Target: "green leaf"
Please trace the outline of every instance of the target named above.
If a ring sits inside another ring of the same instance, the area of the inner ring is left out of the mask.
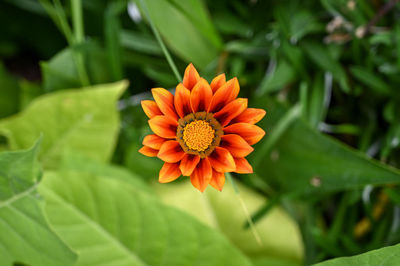
[[[378,162],[332,138],[322,134],[310,127],[301,120],[295,120],[280,136],[271,148],[266,149],[262,147],[269,144],[269,135],[255,148],[255,154],[250,160],[262,158],[254,167],[255,172],[271,183],[285,191],[297,191],[301,193],[322,193],[359,188],[369,184],[375,185],[392,184],[400,184],[400,171]],[[284,108],[275,102],[269,102],[269,116],[260,123],[262,128],[266,129],[270,136],[273,136],[273,130]]]
[[[322,45],[314,42],[304,42],[302,45],[305,51],[312,61],[325,70],[331,73],[336,81],[338,81],[341,87],[344,92],[349,92],[350,90],[346,74],[343,68],[339,62],[329,53],[329,50]]]
[[[41,171],[40,166],[37,161],[37,158],[40,142],[39,140],[32,149],[25,151],[5,152],[1,153],[0,162],[0,200],[3,201],[7,200],[13,197],[18,197],[18,194],[25,192],[37,183],[38,183],[41,177]]]
[[[314,266],[351,266],[355,265],[372,266],[376,265],[385,266],[400,265],[400,258],[398,255],[400,252],[400,244],[394,246],[386,247],[368,252],[355,256],[338,258],[319,263]]]
[[[281,60],[278,64],[275,69],[266,75],[263,79],[258,89],[257,90],[258,93],[263,94],[281,90],[284,86],[293,81],[296,77],[295,71],[294,70],[291,65],[290,65],[285,61],[287,60]]]
[[[48,265],[61,266],[74,264],[76,256],[58,237],[50,228],[43,214],[39,201],[35,192],[36,188],[41,176],[40,168],[37,159],[37,155],[39,147],[39,141],[35,146],[28,150],[24,151],[8,152],[0,153],[0,257],[1,265],[10,266],[17,262],[32,265]]]
[[[119,128],[119,115],[116,109],[116,101],[127,86],[126,80],[121,82],[90,87],[80,90],[67,90],[45,95],[36,99],[22,112],[16,116],[0,121],[0,134],[7,137],[10,149],[14,150],[28,147],[36,139],[43,133],[43,142],[41,151],[39,156],[45,168],[53,168],[57,167],[62,153],[66,151],[76,151],[91,158],[106,162],[110,157],[113,151]]]
[[[145,10],[141,4],[145,3],[150,17],[162,36],[168,46],[180,57],[187,62],[192,62],[193,64],[201,69],[208,65],[211,61],[215,59],[217,55],[217,48],[213,43],[213,39],[206,38],[201,32],[204,31],[197,28],[198,23],[192,20],[192,15],[188,16],[175,6],[168,1],[165,0],[159,1],[139,0],[138,2],[143,10]],[[191,9],[184,12],[193,12]]]
[[[52,225],[60,236],[75,250],[80,254],[77,265],[124,265],[128,266],[139,265],[236,265],[240,266],[251,265],[249,261],[221,235],[191,218],[183,213],[159,203],[157,198],[126,181],[108,176],[102,176],[74,171],[49,172],[45,177],[39,189],[46,201],[46,213]]]
[[[64,49],[58,53],[47,62],[41,62],[41,68],[43,75],[43,85],[45,90],[50,91],[80,87],[81,82],[80,81],[75,62],[73,53],[73,49],[75,49],[82,53],[85,57],[86,66],[91,82],[94,84],[106,83],[112,81],[110,68],[104,51],[100,47],[99,45],[93,42],[88,42],[76,47]]]
[[[303,255],[303,248],[300,233],[296,224],[291,218],[283,209],[278,207],[274,208],[265,216],[256,223],[255,227],[261,239],[262,245],[259,245],[251,231],[243,226],[246,222],[246,217],[231,184],[226,182],[222,193],[209,186],[204,193],[197,192],[187,179],[183,183],[159,184],[155,186],[160,196],[165,203],[189,213],[200,221],[220,231],[248,256],[255,257],[268,255],[277,259],[281,258],[294,262],[300,262]],[[244,202],[250,213],[253,213],[265,203],[266,198],[242,185],[238,184],[240,194]]]
[[[361,66],[353,66],[349,68],[351,72],[355,77],[357,79],[362,83],[371,89],[375,92],[382,95],[390,95],[391,93],[391,89],[387,84],[387,83],[374,73]]]
[[[138,32],[127,30],[122,30],[119,37],[120,39],[121,45],[127,48],[135,50],[139,52],[157,55],[162,55],[162,51],[160,47],[156,41],[152,38],[146,35],[142,34]]]

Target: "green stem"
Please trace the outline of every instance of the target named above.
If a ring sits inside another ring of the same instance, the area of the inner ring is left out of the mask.
[[[163,41],[160,35],[151,18],[148,11],[145,1],[141,0],[141,3],[143,11],[149,22],[151,28],[163,52],[167,60],[167,61],[171,68],[178,82],[182,82],[182,78],[172,58]]]
[[[72,18],[74,34],[76,43],[82,43],[84,40],[84,28],[82,14],[82,5],[81,0],[71,0]]]
[[[73,27],[74,33],[74,43],[78,45],[84,42],[84,29],[82,13],[82,5],[81,0],[71,0],[72,18]],[[90,84],[89,80],[84,63],[84,57],[82,51],[73,51],[75,61],[77,69],[82,85],[85,86],[91,85]]]
[[[254,236],[258,244],[262,247],[263,245],[260,237],[256,229],[253,221],[247,208],[246,204],[245,204],[243,199],[240,194],[239,190],[230,173],[225,173],[230,183],[231,183],[239,202],[243,210],[246,217],[247,221]]]

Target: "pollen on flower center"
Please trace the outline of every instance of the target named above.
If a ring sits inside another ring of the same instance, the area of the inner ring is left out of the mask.
[[[215,136],[215,131],[207,121],[201,120],[196,120],[186,125],[183,130],[183,139],[188,148],[199,152],[204,151],[210,146]]]

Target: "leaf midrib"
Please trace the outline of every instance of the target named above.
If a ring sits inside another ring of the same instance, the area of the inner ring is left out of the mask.
[[[41,189],[43,190],[54,198],[62,204],[73,211],[79,217],[87,223],[108,240],[113,243],[122,250],[130,257],[131,257],[133,261],[137,262],[139,265],[148,266],[150,266],[143,261],[143,260],[136,255],[127,247],[119,241],[106,230],[97,223],[91,219],[74,206],[66,201],[56,193],[42,184]]]

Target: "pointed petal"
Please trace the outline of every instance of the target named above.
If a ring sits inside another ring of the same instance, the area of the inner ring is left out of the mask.
[[[151,91],[156,103],[163,114],[177,120],[179,118],[178,117],[175,111],[174,102],[174,97],[172,93],[163,88],[153,88]]]
[[[177,179],[181,174],[178,163],[169,163],[165,162],[159,173],[159,182],[162,183],[166,183],[171,182]]]
[[[169,117],[162,115],[158,116],[156,116],[149,120],[148,122],[150,127],[154,133],[161,137],[171,139],[176,137],[176,133],[178,124],[177,121],[176,121]]]
[[[221,172],[231,172],[235,170],[236,168],[234,160],[232,156],[227,149],[219,147],[216,147],[215,149],[208,158],[212,166],[216,171]]]
[[[174,103],[177,114],[182,118],[188,114],[192,112],[192,111],[190,103],[190,92],[181,82],[176,88],[174,100]]]
[[[221,125],[223,127],[229,124],[231,121],[233,119],[239,115],[247,108],[248,100],[244,98],[239,98],[234,100],[225,106],[219,111],[215,113],[213,117],[218,120]]]
[[[190,177],[192,185],[202,192],[205,190],[209,183],[212,177],[212,168],[210,163],[208,159],[204,158],[205,159],[201,159],[201,160],[195,169]]]
[[[151,119],[152,118],[155,116],[160,115],[162,115],[162,113],[158,106],[157,105],[155,101],[148,100],[144,100],[140,102],[142,103],[141,104],[142,108],[147,116]]]
[[[216,189],[220,191],[222,191],[225,181],[225,177],[224,173],[216,172],[214,169],[213,171],[212,178],[210,182],[210,185],[214,187]]]
[[[238,95],[240,90],[239,84],[237,78],[233,78],[227,82],[221,87],[217,90],[212,98],[209,109],[209,112],[217,112],[230,102],[234,100]]]
[[[236,166],[236,170],[235,171],[236,173],[247,174],[253,173],[253,169],[251,165],[249,163],[245,158],[234,158]]]
[[[197,71],[191,62],[187,67],[184,74],[183,80],[183,84],[188,90],[192,90],[192,89],[198,81],[199,81],[200,77]]]
[[[178,141],[174,140],[170,140],[163,143],[157,155],[157,157],[166,162],[171,163],[175,163],[181,160],[185,154],[182,149]]]
[[[207,81],[201,78],[191,91],[190,100],[191,105],[193,113],[194,112],[207,111],[212,97],[212,91]]]
[[[156,157],[158,152],[159,151],[146,146],[143,146],[138,152],[146,156],[151,157]]]
[[[265,131],[259,127],[258,126],[246,123],[235,123],[237,124],[232,124],[225,128],[223,130],[225,134],[236,134],[240,136],[244,139],[251,145],[252,145],[260,141],[265,134]]]
[[[225,74],[221,74],[219,75],[213,79],[210,85],[211,88],[213,92],[214,93],[222,86],[226,83],[226,79]]]
[[[198,155],[186,154],[185,155],[181,161],[180,166],[179,166],[183,176],[190,176],[193,172],[196,167],[200,161],[200,157]]]
[[[266,112],[266,111],[262,109],[252,108],[247,108],[245,111],[238,116],[232,120],[232,123],[244,123],[255,124],[258,122],[265,116]]]
[[[234,134],[226,134],[228,135],[223,135],[221,138],[220,147],[227,149],[231,154],[234,157],[245,157],[251,153],[254,149],[254,148],[249,145],[243,138],[238,135]]]
[[[159,150],[161,146],[161,145],[167,140],[154,134],[151,134],[144,137],[142,144],[153,149],[158,150]]]

